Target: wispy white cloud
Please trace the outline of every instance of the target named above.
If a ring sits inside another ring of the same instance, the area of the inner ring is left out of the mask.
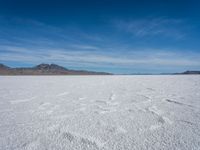
[[[179,39],[183,38],[185,35],[185,34],[181,29],[181,28],[183,25],[183,20],[177,19],[171,19],[163,17],[164,18],[149,18],[143,19],[125,20],[115,20],[114,23],[115,26],[122,31],[124,31],[133,34],[133,35],[138,37],[153,36],[164,36],[172,38]]]
[[[197,53],[184,54],[176,52],[177,53],[170,52],[163,50],[156,50],[152,51],[148,50],[140,51],[136,51],[128,53],[122,53],[118,52],[114,53],[108,51],[108,52],[86,50],[84,51],[75,51],[72,49],[39,49],[39,51],[35,51],[34,49],[30,48],[23,47],[7,46],[6,51],[8,52],[0,53],[0,61],[26,62],[29,63],[36,64],[44,62],[53,63],[57,63],[65,65],[67,67],[68,65],[76,67],[80,66],[95,67],[110,67],[131,68],[135,67],[135,66],[143,68],[148,67],[154,68],[159,67],[200,67],[200,55]]]
[[[61,45],[74,44],[74,45],[78,43],[78,44],[87,45],[84,43],[86,43],[90,41],[94,42],[97,41],[102,41],[102,37],[100,35],[93,33],[89,33],[83,30],[77,25],[77,27],[74,23],[73,25],[67,24],[62,26],[58,26],[50,24],[36,20],[31,19],[14,17],[12,18],[0,17],[0,29],[1,27],[0,34],[0,45],[2,41],[7,41],[16,42],[21,42],[34,44],[38,44],[38,43],[42,45],[48,44],[50,45],[57,44]],[[15,27],[17,27],[17,31],[16,29]]]

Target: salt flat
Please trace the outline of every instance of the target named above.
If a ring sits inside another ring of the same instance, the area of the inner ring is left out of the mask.
[[[94,150],[98,149],[103,150],[156,150],[160,149],[165,150],[179,149],[184,150],[195,150],[200,149],[200,76],[190,75],[186,76],[182,75],[162,76],[139,76],[0,76],[0,150],[58,150],[62,149],[71,150]]]

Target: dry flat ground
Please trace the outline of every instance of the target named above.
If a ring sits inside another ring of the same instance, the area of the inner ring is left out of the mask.
[[[91,150],[151,150],[155,149],[170,150],[176,149],[185,150],[200,150],[200,76],[189,75],[187,76],[182,75],[162,76],[137,76],[4,76],[0,77],[0,149],[3,150]]]

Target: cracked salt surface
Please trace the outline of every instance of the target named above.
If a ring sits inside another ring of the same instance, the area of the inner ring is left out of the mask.
[[[72,150],[135,150],[141,149],[146,150],[160,149],[169,150],[173,149],[190,150],[200,150],[200,76],[196,76],[190,75],[186,76],[182,75],[164,76],[144,76],[139,76],[22,76],[0,76],[0,150],[57,150],[61,149]]]

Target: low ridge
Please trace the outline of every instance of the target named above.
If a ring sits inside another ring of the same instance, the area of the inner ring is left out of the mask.
[[[3,65],[5,64],[0,64],[0,75],[111,75],[110,73],[102,72],[97,72],[81,70],[70,70],[64,67],[60,66],[56,64],[44,64],[44,63],[33,67],[21,68],[10,68],[10,67]]]

